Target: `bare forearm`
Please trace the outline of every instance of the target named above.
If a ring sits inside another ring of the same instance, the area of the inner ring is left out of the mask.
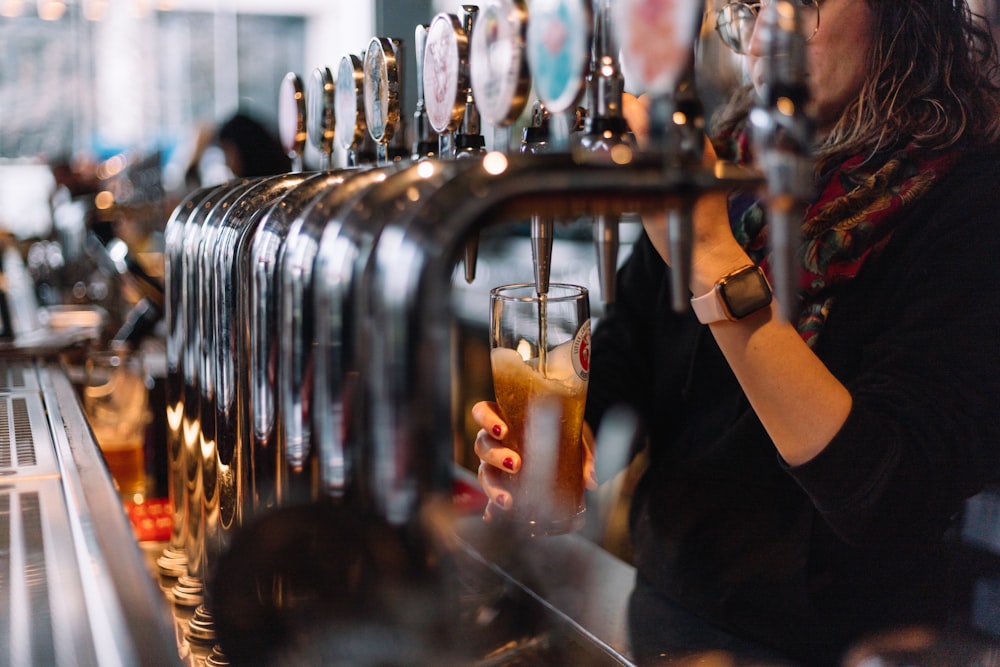
[[[824,449],[844,424],[852,405],[851,395],[806,344],[792,325],[778,316],[776,304],[736,322],[726,321],[710,325],[712,333],[755,411],[783,459],[792,466],[807,462]]]

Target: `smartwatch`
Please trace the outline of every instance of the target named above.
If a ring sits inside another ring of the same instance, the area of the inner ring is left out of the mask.
[[[733,272],[718,280],[711,291],[701,296],[692,298],[690,302],[694,313],[701,323],[706,324],[727,320],[732,321],[741,319],[769,305],[772,300],[772,289],[762,269],[754,265],[748,265]]]

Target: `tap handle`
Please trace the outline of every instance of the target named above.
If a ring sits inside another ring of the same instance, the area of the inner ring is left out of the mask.
[[[307,138],[305,98],[303,83],[298,74],[289,71],[284,77],[279,87],[278,118],[279,134],[282,145],[292,162],[292,171],[297,172],[302,171],[302,159]]]
[[[388,160],[388,146],[398,129],[400,117],[400,80],[396,50],[391,40],[377,37],[371,40],[364,59],[364,100],[365,116],[369,134],[375,143],[379,164],[385,164]]]
[[[781,315],[792,322],[796,317],[801,260],[799,253],[802,218],[807,204],[814,196],[813,169],[811,155],[813,136],[813,121],[804,111],[808,95],[805,68],[805,37],[799,26],[801,20],[800,9],[794,2],[780,0],[769,4],[761,10],[760,24],[764,71],[762,97],[750,115],[750,125],[757,156],[767,183],[767,208],[769,219],[772,280]]]
[[[335,120],[333,104],[334,100],[334,82],[332,73],[329,68],[320,67],[313,70],[310,76],[306,89],[307,121],[307,132],[309,140],[315,148],[319,151],[322,162],[321,169],[325,170],[330,167],[335,131]]]
[[[424,84],[424,64],[427,35],[427,25],[418,25],[415,29],[414,37],[415,51],[417,97],[414,115],[414,141],[411,158],[415,160],[437,154],[438,144],[436,137],[434,137],[428,122],[425,103]]]
[[[341,59],[337,72],[334,96],[336,139],[339,145],[348,156],[348,161],[351,166],[357,166],[357,151],[368,135],[365,119],[363,88],[364,75],[362,61],[357,55],[346,55]]]

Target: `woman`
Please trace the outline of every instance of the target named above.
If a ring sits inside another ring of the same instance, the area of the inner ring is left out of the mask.
[[[616,311],[595,328],[587,421],[596,429],[606,408],[625,402],[639,413],[647,436],[649,464],[634,495],[630,525],[638,579],[629,605],[633,648],[639,662],[713,649],[772,663],[837,664],[848,646],[877,631],[918,624],[940,627],[948,615],[949,532],[964,501],[999,473],[1000,358],[996,342],[1000,304],[993,258],[1000,256],[1000,203],[994,193],[1000,166],[1000,104],[995,47],[961,0],[824,0],[807,49],[810,110],[816,121],[816,198],[803,219],[803,285],[797,322],[784,321],[774,300],[737,320],[672,313],[662,221],[646,219],[647,238],[637,244],[619,278]],[[718,280],[739,269],[767,268],[764,217],[760,206],[708,195],[696,206],[691,291],[711,301]],[[502,445],[506,427],[490,402],[472,408],[482,429],[476,441],[481,483],[491,499],[486,518],[518,502],[503,485],[502,471],[521,466],[517,454]],[[748,146],[742,135],[750,95],[737,96],[716,145]],[[747,50],[754,85],[762,83],[760,31],[754,29]],[[644,122],[633,104],[629,119],[637,130]]]

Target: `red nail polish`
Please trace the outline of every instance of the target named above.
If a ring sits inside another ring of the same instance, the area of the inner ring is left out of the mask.
[[[506,457],[502,462],[503,467],[508,470],[513,471],[514,469],[514,460],[510,457]]]
[[[499,438],[502,432],[502,428],[499,424],[495,424],[492,428],[492,433],[494,436]]]

